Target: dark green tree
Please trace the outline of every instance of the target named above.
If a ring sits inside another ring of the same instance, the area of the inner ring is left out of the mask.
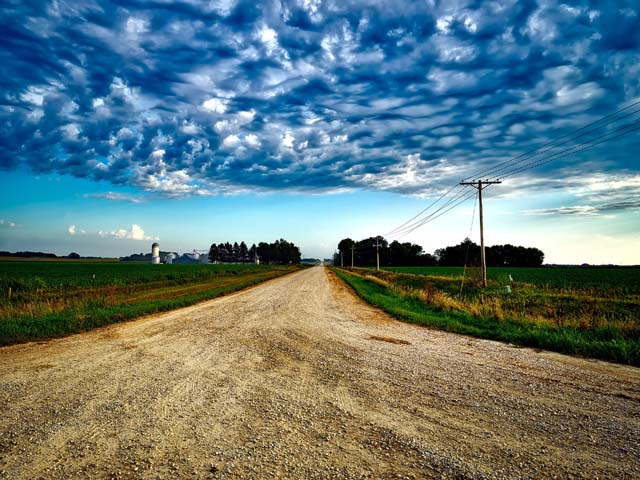
[[[209,254],[208,253],[209,262],[212,263],[216,263],[220,261],[220,251],[218,247],[214,242],[210,247]]]

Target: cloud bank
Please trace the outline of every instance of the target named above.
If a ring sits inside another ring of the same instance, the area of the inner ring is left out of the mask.
[[[551,131],[559,136],[640,95],[640,23],[638,5],[630,0],[566,5],[555,1],[415,2],[409,0],[378,2],[306,0],[266,1],[163,2],[142,0],[29,2],[6,1],[0,11],[0,58],[4,73],[0,78],[0,170],[27,167],[37,173],[53,172],[107,182],[169,197],[269,191],[329,192],[350,189],[375,189],[422,195],[451,184],[472,172],[543,143]],[[575,164],[591,172],[638,172],[633,152],[622,143],[592,165]],[[139,197],[107,193],[101,197],[136,202]],[[541,178],[553,174],[544,169],[534,173]],[[140,236],[132,230],[123,235]]]
[[[155,237],[151,236],[145,234],[144,230],[137,224],[133,224],[131,229],[120,229],[112,231],[99,231],[97,235],[104,237],[111,237],[121,239],[138,240],[142,241],[159,240],[159,237]]]

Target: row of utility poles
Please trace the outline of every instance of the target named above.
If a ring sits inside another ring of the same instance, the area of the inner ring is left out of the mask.
[[[474,187],[478,190],[479,216],[481,248],[481,260],[482,282],[483,287],[487,287],[487,278],[484,234],[484,223],[483,208],[482,191],[489,185],[502,183],[501,181],[475,180],[477,181],[464,182],[460,182],[460,185],[466,185]],[[376,249],[376,269],[380,270],[379,266],[380,264],[379,249],[382,245],[380,242],[380,237],[378,237],[373,245]],[[350,247],[351,251],[351,268],[354,268],[354,256],[355,244]],[[343,253],[341,250],[340,254],[341,258],[341,267],[344,268]]]

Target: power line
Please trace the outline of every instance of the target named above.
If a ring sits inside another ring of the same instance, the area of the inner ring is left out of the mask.
[[[551,162],[569,155],[584,151],[604,143],[621,137],[640,129],[640,122],[634,122],[617,128],[612,132],[608,132],[593,139],[544,158],[540,159],[504,172],[502,175],[489,177],[490,178],[498,178],[505,179],[523,171],[531,169]]]
[[[489,168],[465,178],[464,181],[474,178],[479,178],[493,172],[497,169],[503,166],[507,166],[517,160],[524,161],[527,159],[523,157],[534,156],[540,154],[545,147],[549,147],[562,140],[569,138],[570,139],[560,144],[566,143],[572,140],[568,137],[573,137],[578,133],[588,128],[596,125],[607,119],[615,116],[640,104],[640,100],[631,104],[584,126],[570,132],[560,137],[546,143],[541,146],[509,159]],[[621,117],[589,131],[578,136],[573,139],[579,138],[591,132],[615,122],[619,121],[640,111],[640,108]],[[554,148],[560,145],[555,145]]]
[[[470,191],[465,189],[466,194],[455,203],[448,208],[437,215],[431,217],[427,219],[422,223],[407,231],[398,238],[402,238],[428,223],[435,220],[443,215],[456,208],[463,203],[472,197],[475,196],[475,192]]]
[[[390,231],[384,234],[383,236],[388,236],[394,233],[417,218],[437,204],[441,200],[451,192],[459,187],[459,184],[456,184],[448,190],[444,192],[441,196],[426,207],[413,217],[408,220],[404,223]]]
[[[494,168],[492,172],[487,171],[486,174],[491,173],[491,177],[483,176],[486,178],[497,178],[501,175],[498,174],[506,169],[514,167],[518,164],[526,162],[537,162],[539,160],[532,160],[537,156],[546,154],[561,146],[571,142],[574,142],[580,138],[584,137],[593,133],[601,130],[633,114],[640,112],[640,108],[638,110],[619,118],[614,121],[585,132],[579,135],[559,143],[549,148],[512,163],[512,164],[503,166],[499,168]],[[594,139],[583,141],[573,146],[569,147],[561,152],[551,153],[548,155],[557,155],[568,150],[587,144],[602,137],[602,135]],[[616,127],[616,129],[625,128],[626,126]]]
[[[640,109],[633,110],[621,116],[620,114],[627,111],[640,104],[639,100],[584,126],[570,132],[541,146],[493,166],[465,179],[475,178],[492,173],[484,180],[493,181],[510,177],[526,170],[549,163],[560,158],[589,149],[601,144],[621,137],[640,129],[640,123],[636,123],[637,119],[624,125],[616,127],[615,129],[559,151],[553,152],[557,148],[579,139],[639,113]],[[457,183],[442,194],[425,208],[404,223],[386,233],[385,236],[401,238],[450,211],[471,197],[462,189],[435,210],[423,217],[428,212],[459,187]]]
[[[403,237],[407,231],[412,231],[416,228],[422,225],[439,212],[465,194],[466,189],[462,189],[455,195],[437,209],[431,213],[427,216],[408,225],[401,229],[397,229],[396,234],[390,235],[391,237],[398,236]]]

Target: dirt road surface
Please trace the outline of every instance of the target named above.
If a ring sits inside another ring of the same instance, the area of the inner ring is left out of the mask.
[[[66,338],[0,349],[0,479],[124,478],[345,478],[640,478],[640,369],[542,352],[425,329],[398,322],[359,300],[347,287],[320,266],[286,276],[236,294],[183,309]]]

